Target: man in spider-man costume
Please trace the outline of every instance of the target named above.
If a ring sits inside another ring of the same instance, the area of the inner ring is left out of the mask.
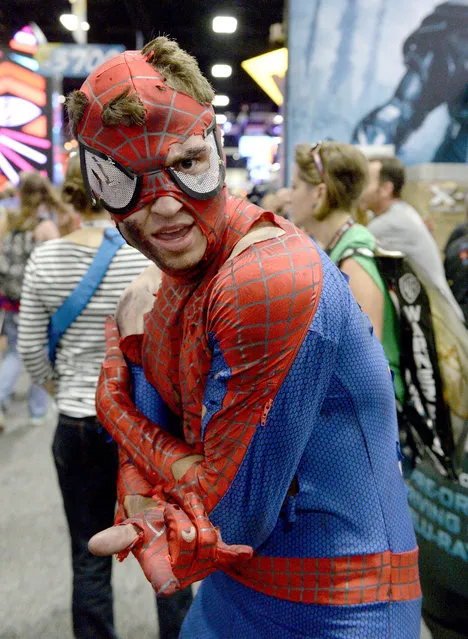
[[[107,324],[107,354],[102,370],[97,399],[98,416],[120,447],[119,508],[115,526],[91,539],[90,547],[94,553],[133,552],[160,597],[204,578],[181,632],[181,638],[388,638],[415,639],[419,638],[420,600],[416,545],[398,462],[399,452],[393,389],[387,361],[369,323],[354,300],[342,274],[307,236],[286,220],[228,195],[224,183],[224,164],[211,103],[214,94],[193,59],[166,38],[157,38],[140,52],[126,52],[101,65],[69,100],[69,112],[80,146],[83,169],[92,197],[102,199],[126,240],[152,259],[163,272],[162,283],[150,278],[127,293],[118,316],[122,336],[113,320]],[[137,322],[143,302],[142,289],[156,296],[140,330]]]

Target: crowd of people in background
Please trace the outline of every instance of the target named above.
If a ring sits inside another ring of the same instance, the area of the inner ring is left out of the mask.
[[[4,428],[8,406],[21,371],[20,358],[17,351],[18,320],[24,271],[28,260],[35,246],[47,241],[58,238],[80,222],[62,201],[47,177],[43,176],[38,172],[25,172],[21,176],[16,194],[11,187],[5,190],[5,195],[11,195],[8,199],[4,198],[3,214],[0,218],[0,308],[2,316],[2,332],[6,339],[6,350],[0,368],[0,429]],[[40,424],[45,417],[48,405],[48,395],[41,385],[32,382],[30,387],[28,404],[31,423]]]
[[[23,173],[17,188],[5,187],[0,205],[0,307],[4,350],[0,368],[0,431],[8,427],[8,407],[23,364],[31,377],[28,401],[31,424],[40,425],[46,417],[51,395],[60,413],[52,450],[70,533],[73,574],[73,628],[77,638],[114,638],[110,558],[91,556],[86,545],[91,536],[113,524],[118,464],[116,444],[109,443],[96,417],[95,392],[104,352],[104,326],[107,315],[114,313],[120,295],[149,263],[141,253],[123,243],[106,211],[90,201],[85,190],[77,157],[72,157],[60,192],[38,172]],[[296,146],[291,186],[263,195],[261,207],[289,219],[313,239],[347,277],[352,294],[370,320],[392,370],[396,404],[403,406],[408,390],[400,368],[401,345],[399,308],[378,265],[378,249],[403,253],[428,294],[436,320],[454,332],[460,352],[466,354],[466,323],[468,319],[468,223],[461,223],[447,239],[443,256],[419,213],[401,198],[406,172],[397,158],[379,157],[368,161],[361,151],[351,145],[328,141],[316,144],[304,143]],[[466,637],[466,615],[458,607],[468,605],[468,592],[457,591],[456,579],[453,593],[446,577],[435,573],[425,551],[420,565],[423,587],[435,591],[446,606],[435,606],[432,595],[422,610],[435,639]],[[84,278],[99,254],[103,271],[86,304],[78,313],[70,308],[72,319],[62,326],[58,356],[48,354],[50,320]],[[160,603],[161,639],[176,637],[192,599],[190,588],[175,595],[172,604]],[[445,394],[442,400],[451,404],[453,449],[458,451],[460,468],[468,474],[466,459],[467,419]],[[422,454],[420,446],[404,470],[408,481]],[[107,263],[99,252],[107,237],[109,245],[118,242]],[[436,346],[441,356],[440,327],[435,326]],[[458,363],[458,382],[463,389],[463,364]],[[444,385],[445,364],[439,363]],[[453,594],[456,606],[449,604]]]

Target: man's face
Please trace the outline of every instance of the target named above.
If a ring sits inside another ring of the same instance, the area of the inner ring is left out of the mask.
[[[365,210],[370,210],[374,212],[374,214],[380,214],[382,207],[382,187],[380,180],[381,162],[377,161],[371,161],[369,164],[368,181],[367,185],[362,194],[359,201],[360,206]]]
[[[136,248],[166,271],[173,272],[181,271],[194,267],[203,259],[207,246],[207,241],[193,213],[185,203],[188,197],[181,193],[180,199],[175,193],[170,192],[155,199],[153,203],[135,212],[118,222],[118,228],[128,243]],[[197,176],[207,171],[210,166],[210,154],[214,151],[201,135],[192,135],[185,142],[172,144],[167,157],[166,166],[189,176]],[[206,207],[210,206],[210,200],[206,200]]]

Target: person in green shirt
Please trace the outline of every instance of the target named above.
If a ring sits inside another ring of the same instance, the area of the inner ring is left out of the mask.
[[[367,182],[368,163],[365,157],[357,148],[347,144],[326,141],[314,145],[300,144],[296,146],[291,198],[291,210],[293,222],[310,235],[328,254],[332,260],[349,278],[351,291],[364,312],[368,315],[377,336],[381,342],[393,373],[396,398],[402,403],[404,397],[404,386],[400,372],[399,323],[391,298],[377,267],[373,254],[375,247],[375,239],[365,226],[356,222],[358,200]],[[368,255],[356,254],[355,249],[364,249]]]

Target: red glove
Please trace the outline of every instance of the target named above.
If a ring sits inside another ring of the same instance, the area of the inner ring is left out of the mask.
[[[168,596],[194,582],[202,579],[213,572],[250,559],[253,554],[253,549],[244,545],[227,545],[221,539],[219,530],[212,525],[208,518],[200,497],[193,493],[189,493],[184,498],[183,511],[179,506],[168,503],[154,497],[155,507],[147,510],[136,516],[125,520],[124,524],[132,523],[140,532],[132,546],[118,556],[119,560],[123,560],[130,549],[136,557],[157,595]]]

